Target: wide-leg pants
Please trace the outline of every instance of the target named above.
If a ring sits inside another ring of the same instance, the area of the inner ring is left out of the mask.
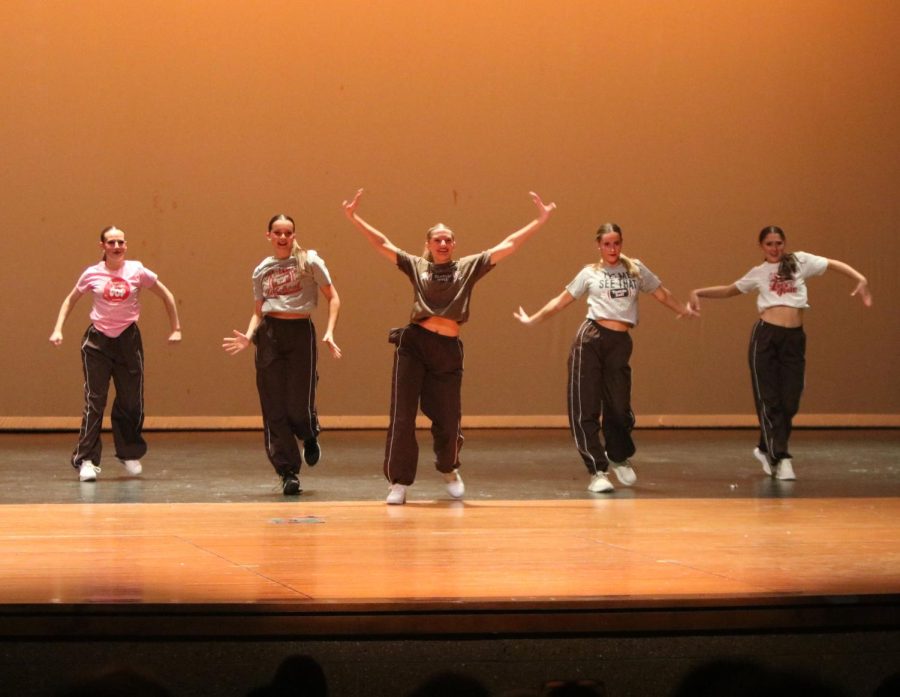
[[[464,441],[461,431],[461,387],[464,359],[463,344],[459,338],[439,335],[416,324],[411,324],[406,327],[390,331],[390,342],[396,345],[393,363],[390,420],[385,446],[384,473],[389,482],[410,485],[414,482],[417,468],[418,448],[415,432],[416,417],[419,406],[432,423],[431,429],[436,469],[441,472],[448,473],[459,467],[459,453]]]
[[[749,363],[754,399],[760,426],[759,450],[767,454],[770,464],[774,466],[779,460],[791,457],[788,445],[792,429],[792,420],[798,411],[804,385],[806,336],[802,327],[788,328],[770,324],[760,320],[752,328],[749,349]]]
[[[102,444],[100,437],[103,415],[107,403],[110,380],[112,379],[116,392],[111,413],[111,421],[116,457],[122,460],[141,459],[148,449],[142,434],[144,415],[143,394],[144,362],[141,336],[137,324],[132,324],[116,338],[108,337],[90,324],[83,336],[81,346],[82,365],[84,376],[84,409],[78,442],[72,454],[71,463],[77,469],[85,459],[97,465],[101,462]]]
[[[317,348],[315,327],[310,319],[282,319],[265,316],[256,331],[256,378],[264,425],[264,441],[269,461],[280,476],[299,473],[302,457],[297,439],[304,440],[318,437],[320,430],[316,408],[317,366]]]
[[[634,415],[631,408],[631,370],[629,362],[633,347],[631,336],[628,332],[610,330],[590,320],[586,320],[579,329],[571,348],[568,363],[569,376],[567,393],[569,424],[578,451],[591,475],[608,469],[608,458],[620,463],[635,454],[635,446],[631,436],[634,424]],[[600,439],[601,430],[605,444]]]

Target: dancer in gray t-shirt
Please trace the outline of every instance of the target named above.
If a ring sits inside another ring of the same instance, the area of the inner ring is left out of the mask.
[[[628,331],[638,323],[638,292],[646,292],[681,317],[696,314],[687,305],[676,302],[672,295],[646,266],[621,254],[622,234],[618,225],[606,222],[597,232],[596,239],[601,258],[599,262],[584,267],[562,293],[551,300],[535,314],[529,316],[521,306],[513,315],[525,325],[534,324],[557,313],[586,293],[588,301],[588,316],[578,331],[569,355],[568,404],[569,422],[576,446],[591,476],[589,491],[599,493],[613,491],[613,486],[606,475],[610,462],[619,481],[627,487],[636,482],[636,475],[628,459],[636,450],[631,436],[634,420],[631,404],[631,369],[629,363],[633,344]],[[601,427],[606,446],[600,440]]]

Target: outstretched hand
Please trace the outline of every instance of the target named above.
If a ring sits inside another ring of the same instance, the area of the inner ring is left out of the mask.
[[[233,330],[233,337],[224,337],[222,346],[225,351],[231,355],[235,355],[250,345],[250,338],[246,335],[237,330]]]
[[[63,338],[62,332],[58,331],[54,331],[49,338],[49,342],[55,346],[59,346],[62,344]]]
[[[867,280],[865,279],[859,282],[851,294],[851,296],[859,295],[863,303],[867,307],[871,307],[873,303],[872,295],[869,289]]]
[[[689,318],[700,317],[699,306],[698,302],[696,308],[691,302],[687,302],[684,306],[682,311],[677,314],[677,320],[685,317]]]
[[[361,188],[357,190],[354,196],[350,201],[344,200],[342,204],[345,214],[347,217],[352,219],[358,207],[360,199],[364,190]]]
[[[513,315],[517,320],[526,325],[532,324],[533,318],[529,316],[522,306],[519,306],[518,310],[513,313]]]
[[[532,190],[529,194],[538,209],[538,220],[545,221],[556,208],[555,201],[545,205],[540,196]]]

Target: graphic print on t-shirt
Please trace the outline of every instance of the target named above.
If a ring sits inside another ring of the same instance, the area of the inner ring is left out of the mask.
[[[127,281],[121,278],[116,277],[112,277],[106,283],[103,290],[103,299],[111,303],[121,303],[128,299],[130,295],[130,287]]]
[[[452,283],[458,280],[459,274],[457,267],[454,264],[446,268],[440,268],[433,266],[419,274],[421,281],[425,283],[431,282],[436,283]]]
[[[632,292],[637,290],[638,283],[638,279],[632,277],[626,272],[607,273],[607,272],[595,280],[598,289],[608,289],[608,296],[612,299],[619,299],[628,297]]]
[[[268,298],[283,295],[291,295],[299,292],[301,288],[301,278],[295,265],[290,267],[276,268],[266,274],[262,280],[262,286],[264,297]]]
[[[795,279],[791,278],[783,279],[777,272],[770,274],[769,289],[771,291],[780,297],[786,294],[793,293],[797,290],[795,283]]]

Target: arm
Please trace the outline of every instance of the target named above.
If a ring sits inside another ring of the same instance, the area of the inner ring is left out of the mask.
[[[359,188],[352,200],[343,202],[343,206],[345,214],[350,221],[359,229],[374,248],[383,256],[396,265],[397,259],[397,252],[401,250],[393,244],[385,235],[362,219],[356,212],[363,190]]]
[[[56,323],[49,339],[52,344],[56,346],[60,346],[63,340],[62,328],[69,313],[83,294],[75,286],[63,301],[59,311]]]
[[[828,259],[828,269],[837,271],[857,281],[857,284],[850,296],[859,295],[864,305],[869,308],[872,304],[872,297],[866,277],[849,265],[843,262],[832,259]]]
[[[543,307],[533,315],[529,316],[521,306],[514,313],[514,317],[524,324],[529,325],[535,324],[559,312],[576,300],[566,289],[559,295],[552,299]]]
[[[556,203],[544,204],[539,195],[533,192],[529,193],[538,210],[537,218],[522,228],[513,233],[489,250],[491,264],[496,264],[513,253],[533,234],[544,224],[556,207]]]
[[[170,323],[171,333],[168,338],[168,343],[176,343],[182,340],[181,329],[176,303],[173,295],[161,281],[157,280],[155,284],[149,287],[149,290],[161,298],[164,303]]]
[[[337,291],[333,284],[331,285],[320,286],[321,291],[328,301],[328,323],[324,334],[322,340],[328,347],[334,358],[341,358],[342,352],[333,339],[333,334],[340,308],[340,299]]]
[[[233,330],[233,336],[223,338],[222,348],[231,355],[235,355],[247,347],[250,343],[255,332],[262,320],[262,310],[263,300],[257,300],[255,304],[254,313],[251,315],[246,332],[242,333],[237,330]]]
[[[650,294],[659,302],[672,310],[680,318],[685,316],[689,317],[699,316],[699,312],[689,304],[683,304],[676,301],[671,293],[668,289],[661,285],[654,291]]]
[[[700,304],[699,298],[703,297],[717,299],[722,299],[740,295],[741,291],[737,287],[735,283],[727,286],[715,286],[697,289],[691,291],[689,305],[694,311],[699,312]]]

